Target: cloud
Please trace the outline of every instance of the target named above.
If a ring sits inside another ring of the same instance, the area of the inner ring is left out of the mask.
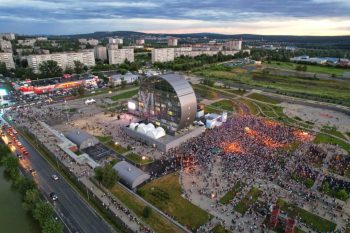
[[[57,33],[61,34],[74,33],[81,33],[104,30],[136,30],[171,31],[183,30],[187,31],[212,30],[229,33],[251,33],[251,24],[255,27],[257,32],[263,32],[275,34],[285,34],[289,28],[290,34],[307,33],[308,29],[311,35],[317,32],[313,29],[317,28],[319,34],[326,34],[335,33],[350,34],[343,22],[349,22],[350,0],[266,0],[262,1],[250,0],[204,0],[200,1],[196,0],[101,0],[97,1],[89,0],[58,0],[54,1],[48,0],[0,0],[0,31],[13,31],[23,33]],[[326,21],[334,23],[331,25],[325,24],[324,28],[318,26],[312,27]],[[270,28],[257,28],[261,25],[267,26]]]

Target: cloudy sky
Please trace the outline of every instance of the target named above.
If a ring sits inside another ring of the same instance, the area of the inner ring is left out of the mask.
[[[163,33],[214,32],[228,34],[235,34],[248,33],[252,34],[289,35],[350,35],[350,0],[112,0],[101,0],[97,1],[83,0],[0,0],[0,31],[30,34],[74,34],[98,31],[107,31],[126,30]]]

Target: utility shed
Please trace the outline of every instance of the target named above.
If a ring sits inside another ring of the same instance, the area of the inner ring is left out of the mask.
[[[123,161],[116,163],[113,167],[117,172],[119,177],[120,177],[122,183],[123,183],[127,186],[132,189],[134,189],[138,186],[146,181],[150,178],[150,175],[144,172],[138,168],[129,163],[125,161]]]

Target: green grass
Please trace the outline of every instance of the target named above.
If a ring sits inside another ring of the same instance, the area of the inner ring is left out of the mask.
[[[260,87],[269,89],[274,92],[285,95],[294,96],[301,98],[317,100],[350,106],[350,80],[324,80],[312,79],[297,77],[287,77],[268,74],[264,74],[259,71],[254,72],[238,73],[234,71],[237,69],[217,71],[210,67],[208,67],[195,72],[195,74],[207,78],[211,78],[217,80],[227,80],[232,83],[243,84],[255,87]]]
[[[259,115],[260,113],[259,109],[258,108],[252,101],[245,99],[238,99],[239,102],[241,102],[249,108],[249,110],[252,115]]]
[[[232,231],[226,229],[221,225],[217,225],[210,231],[213,233],[232,233]]]
[[[231,202],[231,201],[237,194],[238,193],[242,191],[242,190],[246,185],[246,184],[239,181],[238,181],[231,190],[226,193],[219,201],[221,204],[226,205]]]
[[[124,147],[119,144],[116,145],[115,142],[111,141],[107,143],[106,144],[106,145],[116,152],[120,154],[121,154],[125,153],[129,151],[130,150]]]
[[[324,126],[321,130],[321,132],[327,133],[338,137],[341,138],[345,139],[346,141],[346,137],[334,127]]]
[[[101,136],[95,135],[96,138],[102,143],[107,143],[111,141],[112,141],[113,137],[112,139],[112,136]]]
[[[221,109],[226,111],[230,111],[230,112],[234,111],[234,106],[231,100],[221,100],[219,101],[214,103],[210,105],[210,106]]]
[[[165,218],[155,211],[152,211],[149,217],[148,218],[144,218],[142,214],[143,214],[143,210],[146,205],[146,204],[141,201],[125,190],[118,184],[117,184],[110,190],[114,196],[118,199],[126,206],[131,210],[146,223],[156,232],[163,233],[172,233],[183,232],[179,228],[170,222]]]
[[[318,133],[315,138],[314,141],[314,143],[320,144],[318,143],[324,143],[328,144],[337,145],[346,150],[349,152],[350,152],[350,144],[344,142],[340,140],[324,134],[320,133]]]
[[[282,199],[278,199],[277,203],[281,209],[282,210],[287,212],[290,217],[294,217],[299,216],[304,223],[314,230],[320,232],[332,232],[336,229],[336,224],[330,221],[312,213],[305,210],[294,205],[291,205]]]
[[[238,202],[234,209],[238,212],[242,214],[243,214],[248,210],[251,205],[258,201],[258,197],[259,198],[261,194],[261,190],[255,187],[253,187],[247,194],[244,198],[239,201],[241,202]]]
[[[208,113],[212,113],[221,114],[222,112],[222,111],[216,108],[212,107],[209,105],[205,106],[204,109],[205,114]]]
[[[190,229],[194,231],[204,224],[210,220],[212,216],[208,213],[181,196],[181,187],[179,183],[179,176],[176,172],[162,177],[156,180],[151,181],[137,191],[148,201],[160,209],[164,212],[174,217],[177,221],[186,226]]]
[[[66,112],[73,113],[77,112],[77,108],[70,108],[68,109],[64,109],[63,112]]]
[[[249,95],[246,97],[264,102],[273,104],[277,104],[281,102],[280,101],[274,98],[264,95],[256,93],[253,93]]]
[[[135,163],[141,165],[149,164],[150,163],[154,161],[151,158],[147,157],[145,158],[147,159],[142,160],[142,157],[139,155],[135,153],[130,153],[125,156],[125,157]]]
[[[210,100],[214,100],[219,98],[220,96],[217,92],[210,90],[204,86],[197,85],[193,85],[194,90],[196,94],[197,95]]]
[[[333,74],[337,75],[338,77],[342,77],[343,73],[346,72],[350,72],[350,69],[347,69],[332,67],[317,65],[306,65],[307,67],[307,72],[318,73],[323,73],[332,75]],[[280,68],[294,70],[298,64],[297,63],[287,62],[273,62],[270,64],[264,64],[268,66],[269,67]]]
[[[128,99],[134,96],[138,93],[138,90],[130,90],[132,91],[127,91],[120,94],[118,94],[114,96],[111,97],[112,100],[115,101],[123,99]]]

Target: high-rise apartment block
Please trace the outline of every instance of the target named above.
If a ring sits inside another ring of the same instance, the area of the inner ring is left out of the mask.
[[[178,46],[178,38],[168,38],[168,46],[169,46],[173,47]]]
[[[108,47],[108,56],[109,64],[121,64],[125,62],[125,60],[128,60],[130,62],[134,62],[134,49],[129,48],[125,49],[118,49],[118,45],[116,44],[110,44]]]
[[[95,60],[94,51],[92,50],[84,50],[79,52],[59,53],[48,54],[36,55],[29,55],[27,58],[29,67],[33,68],[33,71],[37,73],[39,72],[39,67],[42,62],[52,60],[57,62],[60,67],[64,70],[69,67],[69,68],[73,68],[74,66],[74,61],[79,61],[85,65],[89,67],[95,66]]]
[[[174,48],[161,48],[157,49],[153,49],[152,52],[152,63],[157,62],[167,62],[172,61],[174,60],[175,52]]]
[[[15,64],[13,58],[13,54],[11,53],[0,53],[0,63],[5,63],[7,69],[12,69],[12,68],[14,69],[15,68]]]
[[[108,56],[107,58],[107,48],[104,46],[96,46],[94,51],[95,53],[95,58],[98,59],[103,60],[101,61],[107,60]]]
[[[226,41],[224,44],[225,49],[228,50],[241,50],[242,48],[242,40],[233,40],[229,41]]]

